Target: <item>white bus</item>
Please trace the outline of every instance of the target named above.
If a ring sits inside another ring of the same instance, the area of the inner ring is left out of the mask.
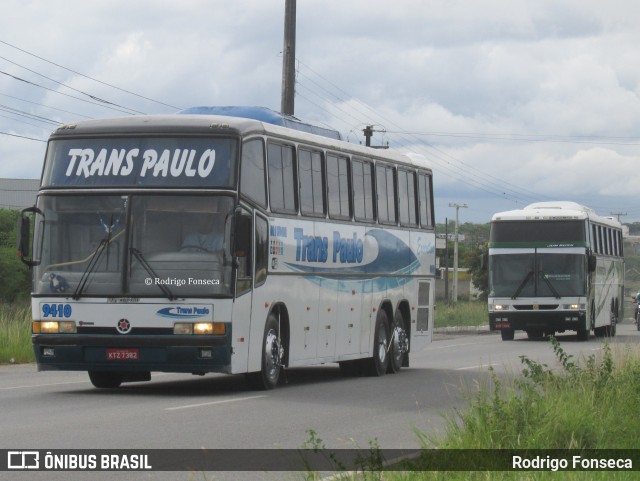
[[[576,331],[579,340],[588,340],[592,329],[596,336],[614,336],[617,322],[623,318],[624,276],[623,242],[621,224],[613,218],[599,216],[592,210],[575,202],[537,202],[522,209],[498,213],[492,217],[489,247],[489,296],[488,301],[490,329],[500,331],[503,340],[514,340],[514,330],[525,330],[529,338],[537,338],[568,330]]]
[[[22,212],[18,251],[33,270],[33,344],[39,370],[86,370],[95,387],[112,388],[129,381],[150,380],[150,371],[201,373],[246,373],[250,385],[261,390],[276,387],[283,368],[337,362],[345,374],[396,372],[409,364],[409,354],[432,341],[435,257],[432,173],[422,159],[340,141],[337,132],[311,126],[262,108],[198,108],[177,114],[88,121],[58,128],[49,139],[37,205]]]

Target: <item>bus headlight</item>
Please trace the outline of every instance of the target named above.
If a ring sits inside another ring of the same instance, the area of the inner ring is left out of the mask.
[[[225,335],[225,327],[224,323],[216,322],[200,322],[198,323],[174,323],[174,334],[184,334],[188,335],[192,334],[199,335]]]
[[[563,308],[566,310],[575,310],[573,311],[581,310],[585,310],[586,308],[586,304],[579,304],[575,303],[577,304],[567,304],[563,305]]]
[[[506,309],[506,306],[499,304],[494,304],[493,307],[494,311],[502,311]]]
[[[75,321],[34,321],[32,324],[32,332],[35,334],[43,333],[44,334],[54,334],[61,333],[68,334],[77,332],[76,325]]]

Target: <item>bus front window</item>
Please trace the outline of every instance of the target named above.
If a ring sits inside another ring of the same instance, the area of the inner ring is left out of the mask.
[[[585,264],[584,255],[572,254],[546,254],[538,253],[537,257],[538,267],[538,296],[554,297],[559,296],[581,296],[585,295]]]
[[[490,256],[489,277],[489,284],[490,296],[495,297],[530,297],[535,295],[535,280],[533,275],[534,265],[534,254],[532,252],[523,254],[500,254]]]
[[[198,297],[219,295],[226,296],[231,294],[230,227],[234,204],[230,197],[218,196],[157,196],[135,196],[132,201],[131,228],[129,254],[130,267],[128,279],[128,294],[134,296]]]
[[[121,273],[125,239],[127,198],[115,195],[97,196],[41,196],[39,206],[43,213],[44,221],[36,224],[36,235],[39,239],[42,234],[42,244],[41,263],[35,268],[34,289],[35,294],[48,294],[78,297],[89,294],[110,295],[119,294],[121,287]]]
[[[230,241],[231,221],[233,214],[233,198],[225,196],[205,195],[54,195],[41,197],[39,203],[44,221],[36,225],[36,236],[43,235],[41,261],[35,268],[34,293],[78,298],[94,296],[197,297],[231,296],[232,279]]]

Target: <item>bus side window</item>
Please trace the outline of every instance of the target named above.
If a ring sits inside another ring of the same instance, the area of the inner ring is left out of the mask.
[[[269,188],[270,206],[272,211],[293,214],[297,213],[295,171],[293,146],[269,143],[267,149],[268,159]]]
[[[419,211],[420,223],[423,228],[429,228],[433,226],[432,194],[431,183],[431,177],[420,172],[418,175],[419,199]]]
[[[241,165],[241,176],[240,189],[243,196],[256,203],[265,209],[267,204],[266,195],[265,168],[264,147],[262,139],[253,139],[243,143]]]
[[[251,214],[246,211],[241,209],[236,212],[235,230],[234,251],[236,271],[236,295],[239,295],[251,289],[252,265],[252,257],[251,253],[252,243],[252,219]]]
[[[383,224],[396,225],[396,198],[394,169],[391,165],[377,164],[376,169],[377,206],[378,217],[378,221]]]
[[[266,219],[256,214],[255,227],[255,285],[256,287],[264,283],[266,280],[268,268],[269,252],[268,223]]]

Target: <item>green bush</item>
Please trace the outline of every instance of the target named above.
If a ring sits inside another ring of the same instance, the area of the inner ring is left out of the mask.
[[[16,255],[16,236],[17,220],[20,214],[17,210],[0,209],[0,303],[23,301],[29,298],[31,286],[31,273],[29,269]]]

